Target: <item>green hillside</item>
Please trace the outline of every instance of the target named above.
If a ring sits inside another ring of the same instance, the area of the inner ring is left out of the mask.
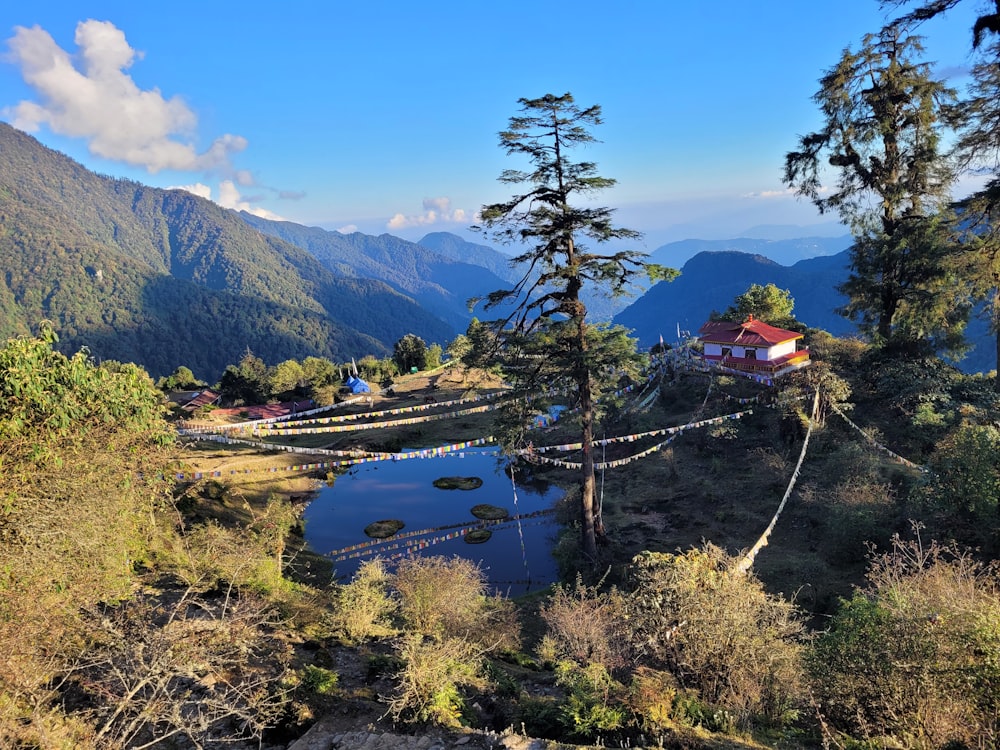
[[[467,259],[459,252],[440,251],[387,234],[372,236],[358,232],[347,234],[286,222],[269,221],[241,211],[240,216],[250,225],[266,235],[287,241],[308,252],[332,272],[350,277],[364,277],[383,281],[394,289],[416,300],[421,306],[460,330],[465,330],[472,317],[467,304],[470,297],[483,297],[497,289],[509,286],[512,273],[506,258],[496,251],[487,248],[469,245],[474,250]],[[497,270],[503,271],[503,276],[496,274]],[[483,315],[481,307],[475,313]]]
[[[306,252],[286,242],[257,232],[232,212],[183,191],[167,191],[97,175],[8,125],[0,125],[0,337],[31,331],[41,319],[53,320],[66,352],[86,346],[95,357],[135,361],[157,376],[184,364],[207,379],[215,377],[249,348],[268,361],[312,354],[337,359],[388,352],[394,342],[410,331],[430,341],[444,342],[455,334],[450,326],[380,280],[339,277]]]

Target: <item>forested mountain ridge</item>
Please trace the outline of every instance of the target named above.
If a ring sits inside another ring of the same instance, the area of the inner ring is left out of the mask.
[[[774,284],[780,288],[789,290],[795,300],[795,316],[808,326],[825,329],[836,335],[849,334],[854,328],[851,322],[835,313],[835,309],[846,301],[834,288],[847,277],[847,252],[801,261],[791,266],[783,266],[764,256],[734,251],[699,252],[683,265],[680,276],[674,282],[657,284],[616,317],[615,321],[633,330],[642,344],[650,345],[656,342],[660,334],[672,339],[677,326],[695,333],[714,310],[722,311],[752,284]]]
[[[184,191],[149,188],[136,182],[100,176],[6,124],[0,125],[0,338],[29,332],[44,318],[52,320],[67,352],[86,346],[95,357],[137,362],[156,374],[166,374],[182,363],[210,380],[249,348],[268,361],[313,354],[338,359],[369,353],[384,355],[395,341],[410,331],[432,341],[445,341],[455,334],[451,326],[377,279],[340,278],[311,255],[290,244],[255,231],[232,212]]]
[[[510,283],[516,282],[521,276],[511,264],[511,256],[498,251],[488,246],[470,242],[450,232],[432,232],[419,239],[417,244],[427,248],[444,257],[478,265],[488,269],[500,278]]]
[[[250,225],[266,235],[279,238],[307,251],[329,270],[342,276],[374,279],[385,282],[398,291],[412,297],[427,310],[437,315],[459,330],[465,330],[471,317],[467,304],[469,297],[480,297],[509,284],[509,267],[504,277],[495,271],[502,270],[507,260],[503,255],[486,247],[462,243],[462,249],[443,245],[440,251],[387,234],[373,236],[356,232],[348,234],[287,222],[270,221],[241,211],[240,216]],[[473,251],[468,258],[463,250],[466,246]]]
[[[650,253],[651,261],[668,266],[677,266],[700,252],[717,252],[734,251],[763,256],[781,265],[792,265],[799,261],[817,257],[835,255],[847,249],[853,242],[853,238],[849,235],[834,237],[807,236],[776,240],[760,239],[745,236],[726,240],[687,239],[662,245]]]
[[[662,333],[665,340],[674,340],[678,328],[695,333],[714,311],[723,311],[752,284],[766,285],[770,283],[789,291],[795,303],[794,316],[809,327],[825,330],[837,336],[849,336],[857,332],[857,325],[836,311],[848,301],[836,288],[849,277],[849,250],[806,259],[787,266],[762,255],[731,250],[699,252],[683,265],[681,275],[673,282],[656,284],[614,318],[614,322],[628,327],[644,346],[654,345]],[[973,348],[957,364],[965,373],[988,372],[995,368],[991,339],[985,319],[975,314],[968,323],[967,338]]]

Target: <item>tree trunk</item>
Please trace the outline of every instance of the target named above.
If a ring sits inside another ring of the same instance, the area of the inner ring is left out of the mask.
[[[994,290],[993,307],[993,317],[992,324],[994,336],[996,360],[995,359],[996,374],[994,380],[994,391],[1000,394],[1000,288]],[[998,512],[1000,512],[1000,503],[998,503]]]
[[[579,389],[581,406],[582,446],[581,505],[582,549],[584,556],[592,561],[597,559],[597,532],[600,522],[599,515],[595,508],[595,485],[593,443],[593,400],[590,387],[589,376],[579,383]]]
[[[895,295],[883,294],[881,302],[881,309],[879,313],[877,324],[877,333],[881,338],[883,343],[888,342],[891,336],[892,330],[892,321],[898,305],[898,300]]]
[[[574,314],[576,329],[576,346],[578,359],[575,376],[580,401],[581,421],[582,463],[581,474],[581,508],[582,550],[585,557],[592,562],[597,562],[597,534],[600,527],[599,513],[596,509],[596,503],[593,444],[594,436],[593,424],[594,414],[594,400],[591,385],[591,374],[586,362],[588,345],[587,335],[586,311],[579,299],[579,280],[574,280],[569,289],[574,303]],[[570,244],[572,259],[572,240]]]

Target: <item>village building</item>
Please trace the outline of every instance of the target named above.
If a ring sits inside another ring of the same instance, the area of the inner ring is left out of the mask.
[[[771,326],[751,315],[744,322],[722,321],[708,321],[699,329],[699,337],[703,344],[703,358],[706,362],[735,370],[761,375],[770,379],[807,366],[810,362],[808,349],[797,349],[798,341],[804,334]]]

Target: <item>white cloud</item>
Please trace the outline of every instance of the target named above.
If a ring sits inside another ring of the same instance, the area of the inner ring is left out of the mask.
[[[200,197],[211,200],[211,187],[200,182],[188,185],[171,186],[165,189],[177,189],[186,191]]]
[[[396,230],[414,227],[427,226],[440,223],[467,223],[468,217],[464,209],[451,209],[451,201],[449,197],[423,198],[423,212],[417,215],[405,215],[401,213],[395,214],[387,223],[387,228]]]
[[[350,224],[339,228],[336,231],[342,234],[350,234],[358,231],[358,226],[354,224]]]
[[[787,188],[780,190],[766,190],[762,191],[745,193],[740,197],[750,199],[771,199],[776,198],[791,197],[796,195],[794,188]]]
[[[285,221],[283,217],[266,209],[255,207],[247,200],[242,197],[235,183],[230,180],[222,180],[219,186],[219,198],[217,202],[222,207],[239,211],[245,211],[253,215],[266,219],[276,221]]]
[[[15,35],[8,40],[10,53],[6,58],[20,67],[24,81],[37,92],[38,101],[23,101],[5,110],[14,125],[23,130],[34,131],[44,124],[56,134],[87,139],[90,152],[101,157],[143,167],[153,174],[161,170],[233,172],[229,157],[247,147],[247,140],[241,136],[226,134],[216,139],[207,150],[199,154],[191,141],[197,122],[196,114],[178,97],[165,98],[158,89],[141,90],[125,71],[142,55],[129,46],[123,32],[109,22],[86,20],[77,25],[75,39],[78,51],[74,57],[58,46],[49,33],[40,27],[15,27]],[[244,185],[250,173],[237,173],[237,179]]]
[[[262,208],[253,206],[253,202],[262,198],[258,197],[242,197],[234,181],[224,180],[219,185],[219,198],[216,202],[222,207],[239,211],[244,211],[262,218],[277,221],[285,221],[284,217]],[[200,182],[188,185],[171,186],[165,189],[184,190],[199,197],[212,200],[212,190],[210,186]]]
[[[242,186],[254,186],[256,182],[251,172],[247,170],[237,170],[234,175],[236,183]]]
[[[447,213],[450,208],[450,198],[444,197],[437,198],[424,198],[422,203],[425,211]]]

